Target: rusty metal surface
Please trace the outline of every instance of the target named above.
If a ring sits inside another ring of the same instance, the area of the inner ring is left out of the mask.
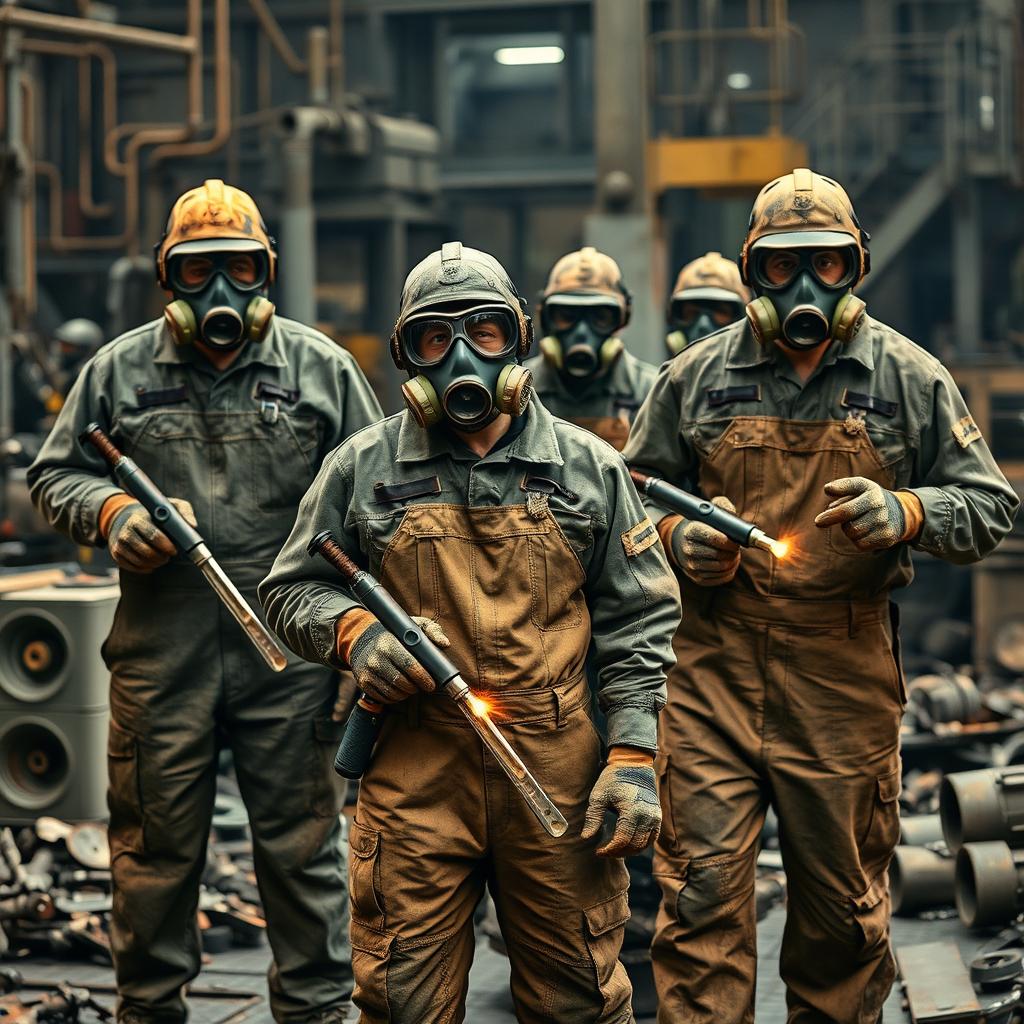
[[[911,1019],[915,1024],[930,1022],[972,1022],[984,1020],[982,1011],[957,945],[952,940],[906,946],[896,951],[900,973],[910,1005]]]

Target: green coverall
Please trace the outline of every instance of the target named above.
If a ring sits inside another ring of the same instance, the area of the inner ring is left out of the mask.
[[[347,934],[347,899],[341,866],[339,798],[329,766],[338,740],[330,715],[337,687],[332,671],[294,658],[282,674],[273,673],[191,563],[179,557],[149,576],[121,570],[121,601],[103,653],[112,676],[109,746],[110,835],[114,892],[112,939],[122,1018],[178,1024],[186,1018],[183,987],[200,972],[200,944],[195,912],[212,816],[218,747],[230,746],[252,829],[255,863],[274,959],[270,971],[271,1008],[277,1021],[310,1021],[348,1001],[352,983]],[[258,609],[255,591],[292,527],[300,500],[328,453],[348,436],[381,416],[379,405],[352,357],[318,332],[277,316],[263,341],[247,344],[233,365],[219,373],[196,349],[175,347],[161,320],[149,323],[110,342],[86,365],[28,476],[34,503],[56,528],[82,545],[101,544],[96,522],[104,501],[118,492],[99,456],[76,439],[88,422],[96,420],[168,496],[190,500],[206,544],[252,606]]]

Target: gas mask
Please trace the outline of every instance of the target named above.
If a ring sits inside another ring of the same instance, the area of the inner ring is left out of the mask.
[[[228,246],[207,251],[172,252],[168,262],[168,283],[175,300],[165,307],[165,319],[177,344],[190,344],[198,340],[218,351],[232,351],[248,341],[259,341],[265,334],[276,307],[263,295],[268,282],[269,267],[265,251],[258,248],[237,249]]]
[[[753,283],[759,296],[747,306],[747,317],[756,336],[763,343],[778,341],[795,350],[811,350],[832,338],[843,343],[851,339],[864,316],[865,303],[849,291],[858,275],[855,248],[804,248],[776,249],[764,245],[753,250]]]
[[[542,321],[547,333],[540,343],[541,352],[547,362],[558,370],[570,383],[576,382],[582,385],[607,371],[625,351],[623,341],[613,333],[622,326],[622,312],[618,305],[591,299],[577,304],[568,302],[563,297],[560,301],[547,303],[542,310]]]
[[[401,326],[399,340],[403,362],[410,372],[410,379],[401,387],[405,402],[421,427],[428,427],[445,418],[459,430],[471,433],[481,430],[503,412],[517,417],[524,412],[532,394],[532,372],[519,363],[519,322],[510,309],[499,304],[482,304],[456,313],[429,311],[410,316]]]
[[[740,318],[743,308],[739,301],[692,299],[681,297],[672,301],[669,314],[670,324],[675,329],[666,336],[666,344],[671,354],[675,355],[691,344],[717,331]]]

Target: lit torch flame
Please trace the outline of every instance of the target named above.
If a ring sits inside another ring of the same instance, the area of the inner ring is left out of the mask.
[[[480,718],[486,718],[491,708],[489,702],[479,697],[474,694],[470,693],[467,698],[467,702],[475,715]]]
[[[791,546],[789,542],[785,540],[773,540],[771,544],[771,552],[776,559],[781,560],[785,559],[790,552]]]

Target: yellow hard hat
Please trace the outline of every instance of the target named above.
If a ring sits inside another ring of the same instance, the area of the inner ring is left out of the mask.
[[[541,295],[541,310],[550,301],[568,304],[591,301],[596,296],[604,297],[620,307],[622,318],[620,328],[628,323],[631,311],[632,298],[622,279],[621,270],[613,258],[591,246],[585,246],[579,250],[566,254],[555,263],[550,273],[546,286]]]
[[[155,247],[157,278],[161,287],[167,288],[167,258],[177,247],[186,245],[197,251],[205,247],[194,243],[204,243],[213,240],[234,242],[234,246],[245,249],[258,248],[266,251],[269,263],[268,281],[274,281],[276,274],[276,248],[255,202],[249,194],[218,179],[208,179],[201,185],[182,194],[173,205],[162,237]],[[205,248],[226,248],[231,246],[210,245]]]
[[[757,196],[751,212],[747,235],[740,254],[740,270],[743,282],[750,284],[750,252],[755,247],[769,246],[783,248],[798,246],[815,246],[828,247],[853,246],[858,254],[859,262],[854,287],[870,270],[870,256],[866,244],[870,237],[860,226],[848,195],[838,182],[805,168],[799,168],[768,183]]]
[[[719,252],[711,251],[687,264],[680,271],[670,298],[670,303],[679,300],[702,300],[735,302],[746,304],[751,296],[741,279],[739,269],[736,263],[724,257]]]

